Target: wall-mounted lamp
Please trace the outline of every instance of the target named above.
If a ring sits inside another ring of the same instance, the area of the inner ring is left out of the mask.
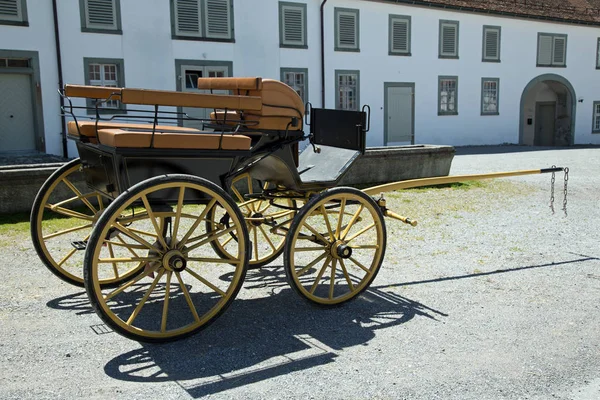
[[[584,101],[584,99],[583,98],[579,98],[578,101],[579,103],[583,103]]]

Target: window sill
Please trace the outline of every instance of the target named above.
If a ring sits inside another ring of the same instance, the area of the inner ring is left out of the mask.
[[[28,27],[29,25],[28,21],[20,21],[4,20],[0,20],[0,25],[4,25],[19,26]]]
[[[175,40],[199,41],[204,42],[212,42],[231,43],[235,43],[235,39],[233,38],[228,39],[222,38],[208,38],[204,37],[190,36],[172,35],[172,39]]]
[[[104,29],[92,28],[82,27],[80,32],[89,33],[109,34],[116,35],[122,35],[122,30],[120,29],[112,30],[114,29]]]
[[[360,52],[360,50],[358,47],[357,49],[345,48],[336,47],[335,46],[334,51],[345,52]]]
[[[442,112],[438,111],[438,116],[457,116],[459,115],[458,112]]]
[[[306,45],[296,45],[284,44],[280,44],[279,47],[282,48],[299,49],[308,49],[308,46]]]
[[[389,51],[388,54],[390,56],[397,56],[410,57],[412,56],[411,52],[403,53]]]
[[[441,59],[459,59],[459,56],[449,56],[439,55],[438,58]]]
[[[501,60],[497,59],[499,60],[482,59],[482,62],[493,63],[501,63]]]
[[[498,116],[500,115],[499,112],[489,113],[483,113],[482,111],[481,116]]]
[[[598,131],[592,131],[592,134],[600,134],[600,130]]]
[[[545,65],[537,64],[536,67],[545,68],[567,68],[567,66],[565,65]]]

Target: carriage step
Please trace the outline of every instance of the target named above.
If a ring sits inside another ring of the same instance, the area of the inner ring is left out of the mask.
[[[87,245],[87,241],[72,241],[71,243],[73,247],[77,250],[85,250]]]

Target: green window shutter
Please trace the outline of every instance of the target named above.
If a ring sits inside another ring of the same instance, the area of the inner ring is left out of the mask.
[[[499,29],[491,28],[486,28],[484,36],[484,60],[490,60],[495,61],[500,59],[500,33]]]
[[[402,18],[392,18],[391,23],[390,30],[391,28],[390,37],[390,53],[405,54],[410,53],[410,20]]]
[[[184,36],[202,36],[202,30],[201,5],[201,0],[175,0],[175,6],[174,8],[175,16],[176,34]]]
[[[305,45],[305,29],[304,22],[305,18],[304,13],[304,8],[302,7],[287,5],[283,5],[281,10],[282,16],[283,31],[282,44],[287,45],[294,45],[301,46]]]
[[[338,41],[337,45],[341,48],[346,48],[353,49],[357,48],[357,21],[356,14],[349,12],[342,12],[344,11],[338,13]]]
[[[562,66],[566,64],[566,37],[553,37],[553,56],[552,65]]]
[[[442,22],[440,28],[440,56],[445,57],[458,57],[458,23],[454,22]]]
[[[553,36],[548,35],[540,35],[538,41],[538,65],[551,65],[552,63]]]
[[[22,21],[21,0],[0,0],[0,20],[18,21]]]
[[[229,39],[233,36],[231,34],[232,28],[231,30],[230,0],[205,0],[206,30],[206,37],[211,38],[218,38]]]
[[[597,62],[596,67],[600,69],[600,39],[599,37],[597,44]]]
[[[86,24],[88,28],[109,29],[117,29],[116,12],[116,7],[115,0],[85,0],[86,10]]]

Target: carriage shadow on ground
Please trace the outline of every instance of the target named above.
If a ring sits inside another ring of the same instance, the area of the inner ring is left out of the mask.
[[[292,372],[334,362],[340,351],[346,348],[359,345],[367,346],[377,330],[406,323],[416,316],[421,316],[435,320],[447,316],[441,312],[388,291],[377,289],[369,290],[357,299],[343,306],[329,309],[315,307],[298,297],[287,285],[283,268],[266,267],[259,270],[248,272],[243,290],[267,287],[271,293],[265,297],[245,299],[239,297],[226,312],[208,328],[187,339],[167,344],[142,344],[141,348],[123,354],[109,361],[105,366],[105,373],[114,379],[137,382],[175,382],[183,388],[194,398],[227,390]],[[80,293],[49,301],[48,306],[53,308],[74,311],[79,315],[92,312],[85,293]]]

